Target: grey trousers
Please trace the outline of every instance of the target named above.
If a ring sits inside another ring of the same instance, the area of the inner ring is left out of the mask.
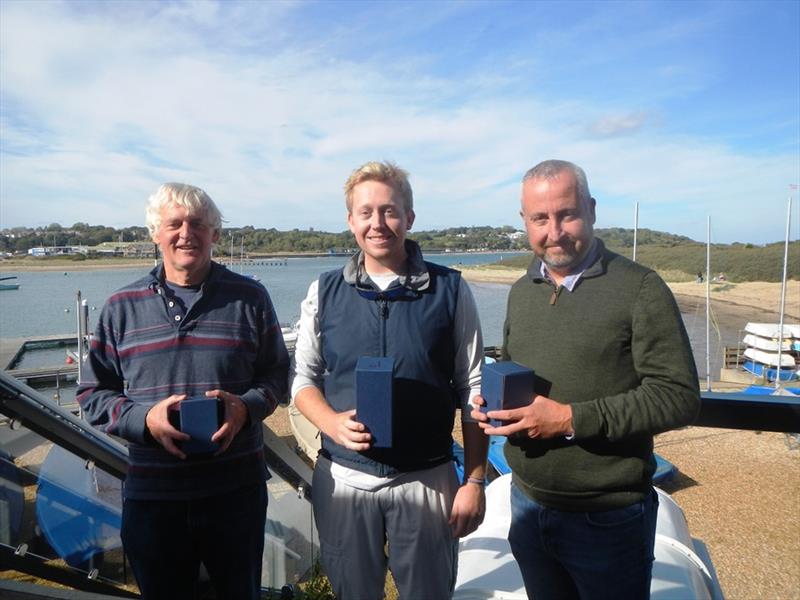
[[[448,521],[458,483],[453,465],[449,462],[431,469],[402,474],[384,487],[368,491],[355,488],[332,478],[329,460],[319,457],[313,476],[313,507],[321,545],[321,564],[339,600],[379,600],[383,598],[387,567],[393,575],[401,600],[444,600],[451,598],[456,579],[458,539],[453,538]],[[388,541],[388,556],[384,549]]]

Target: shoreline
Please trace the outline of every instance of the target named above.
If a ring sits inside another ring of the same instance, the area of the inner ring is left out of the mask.
[[[120,269],[151,268],[155,265],[153,259],[99,259],[97,260],[75,261],[70,260],[48,261],[38,264],[30,264],[19,261],[8,262],[0,260],[0,273],[46,272],[57,271],[67,272],[72,271],[109,270]]]
[[[780,310],[781,282],[729,282],[711,284],[710,290],[711,306],[735,313],[739,316],[756,311],[760,314],[755,316],[751,314],[749,320],[756,318],[760,321],[769,320],[777,320]],[[471,283],[512,284],[525,274],[524,270],[518,269],[461,267],[462,277]],[[700,306],[705,306],[706,285],[693,282],[666,282],[683,312],[695,311]],[[791,279],[786,285],[785,319],[800,321],[800,282]]]

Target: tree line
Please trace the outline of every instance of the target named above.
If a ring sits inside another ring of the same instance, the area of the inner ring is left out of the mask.
[[[349,230],[336,233],[297,229],[283,231],[246,226],[239,228],[224,228],[214,251],[215,256],[239,255],[242,250],[249,255],[258,254],[351,252],[357,247]],[[95,246],[104,242],[148,242],[150,238],[146,227],[141,226],[118,229],[101,225],[93,226],[79,222],[68,228],[54,223],[43,228],[15,228],[0,231],[0,250],[4,253],[25,253],[32,247],[65,246]],[[409,237],[417,241],[423,249],[458,252],[479,250],[494,251],[528,250],[527,236],[513,227],[466,226],[409,233]],[[637,261],[661,272],[670,271],[679,272],[688,279],[705,270],[705,245],[684,236],[647,229],[638,229],[637,234]],[[732,281],[780,281],[782,276],[784,243],[774,243],[763,246],[736,243],[712,245],[712,268],[715,274],[722,272]],[[627,257],[632,256],[634,229],[616,228],[601,228],[594,231],[608,247]],[[800,242],[792,242],[789,251],[790,259],[788,273],[789,279],[800,279]],[[506,259],[503,264],[513,267],[527,266],[530,256]]]
[[[215,249],[215,255],[239,254],[242,250],[248,254],[269,253],[320,253],[353,251],[357,245],[349,230],[336,233],[322,231],[293,229],[289,231],[280,231],[274,228],[266,229],[246,226],[239,228],[224,228]],[[0,231],[0,250],[5,253],[25,253],[34,247],[93,246],[109,242],[120,244],[149,241],[149,234],[146,227],[129,227],[118,229],[100,225],[92,226],[85,223],[77,223],[67,229],[56,222],[43,228],[14,228]],[[459,251],[476,250],[510,250],[527,248],[526,237],[510,226],[498,227],[476,226],[414,232],[409,237],[416,240],[423,249]]]

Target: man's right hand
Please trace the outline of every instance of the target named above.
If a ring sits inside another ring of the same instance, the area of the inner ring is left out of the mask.
[[[363,424],[355,420],[356,409],[352,409],[341,413],[335,413],[331,421],[328,426],[326,433],[332,440],[348,449],[355,451],[361,451],[368,450],[371,445],[371,435]]]
[[[174,428],[169,421],[169,410],[177,411],[179,403],[187,397],[184,393],[180,395],[173,395],[159,402],[150,409],[146,416],[146,426],[153,438],[169,453],[184,460],[187,456],[176,446],[175,441],[185,441],[191,438],[189,435]]]

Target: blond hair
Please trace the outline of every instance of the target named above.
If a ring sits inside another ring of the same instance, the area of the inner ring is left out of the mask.
[[[352,172],[344,186],[345,199],[348,213],[352,211],[353,193],[355,186],[366,181],[377,181],[385,184],[392,188],[402,201],[405,212],[408,213],[413,210],[413,193],[408,178],[408,172],[399,167],[395,163],[388,161],[380,162],[372,161],[364,164]]]

